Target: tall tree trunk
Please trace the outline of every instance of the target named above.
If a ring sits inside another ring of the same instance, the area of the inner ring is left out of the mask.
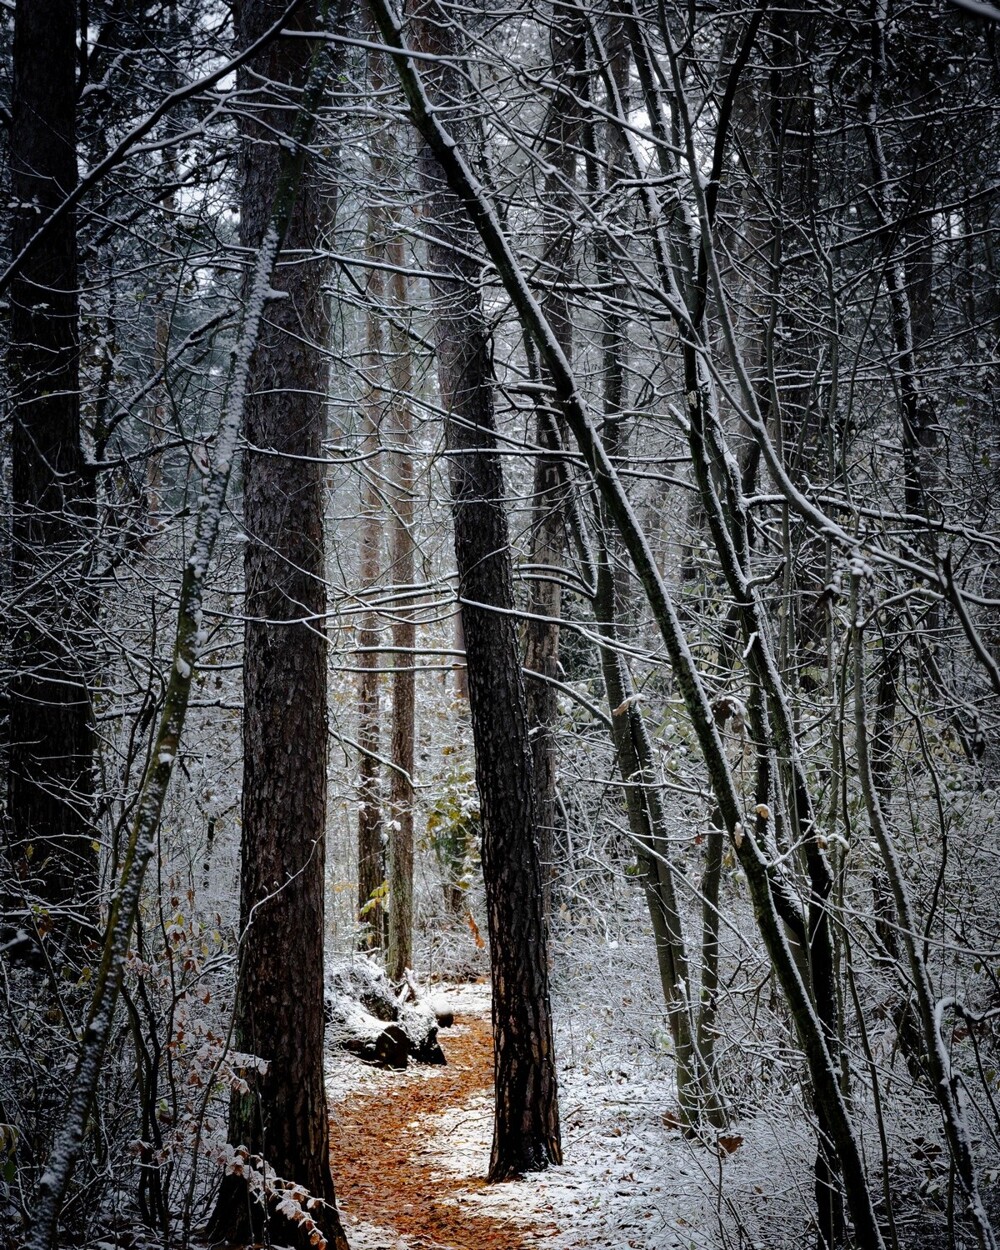
[[[519,647],[513,616],[513,577],[501,465],[496,442],[489,334],[482,306],[474,233],[462,203],[450,192],[437,160],[426,148],[422,153],[423,176],[428,196],[429,250],[438,369],[450,463],[456,554],[467,660],[470,707],[482,817],[482,860],[486,888],[492,966],[496,1104],[489,1179],[496,1181],[562,1161],[532,768]],[[445,113],[462,108],[461,79],[446,65],[458,52],[451,20],[435,0],[420,0],[411,23],[415,47],[437,58],[429,72]]]
[[[890,166],[883,144],[881,121],[887,69],[886,42],[888,19],[885,4],[875,5],[871,23],[871,72],[859,102],[874,184],[871,195],[880,226],[890,235],[890,248],[883,275],[889,298],[889,321],[896,354],[894,369],[900,396],[904,508],[909,515],[927,515],[933,501],[928,488],[928,473],[934,470],[933,450],[937,436],[933,398],[922,387],[917,364],[917,353],[931,327],[930,276],[925,274],[927,309],[914,311],[911,294],[920,295],[919,266],[912,266],[909,274],[904,261],[895,255],[896,207],[890,199]],[[934,551],[937,545],[929,531],[923,531],[917,538]],[[931,199],[933,193],[921,188],[920,199]]]
[[[572,322],[565,292],[570,276],[573,245],[573,200],[581,121],[579,98],[585,73],[585,25],[577,15],[567,19],[554,10],[550,32],[550,58],[554,74],[569,81],[556,87],[547,118],[545,149],[546,172],[543,205],[543,249],[541,277],[547,285],[542,305],[567,358],[572,356]],[[559,648],[560,582],[545,573],[561,564],[564,549],[563,486],[560,470],[561,440],[557,415],[539,410],[536,428],[537,453],[533,480],[531,563],[533,570],[525,629],[525,668],[546,678],[559,678]],[[558,809],[555,727],[558,716],[557,692],[551,682],[530,677],[526,688],[528,721],[531,737],[536,807],[543,875],[543,899],[546,915],[550,915],[556,852],[556,824]]]
[[[270,1239],[307,1247],[314,1230],[339,1249],[347,1246],[337,1215],[329,1160],[327,1103],[323,1077],[323,965],[327,728],[323,444],[326,427],[326,342],[328,327],[323,290],[326,263],[309,257],[317,242],[329,201],[308,176],[296,204],[272,285],[287,296],[272,303],[253,362],[247,403],[244,495],[246,603],[244,675],[244,770],[241,896],[242,941],[236,1000],[235,1047],[267,1062],[266,1073],[247,1073],[250,1091],[231,1100],[230,1140],[251,1156],[241,1172],[225,1176],[212,1224],[212,1237],[236,1241]],[[278,180],[280,137],[287,129],[287,94],[303,85],[306,46],[301,39],[277,39],[240,75],[245,109],[242,185],[241,242],[253,254],[266,232]],[[260,1157],[282,1182],[295,1183],[321,1202],[296,1223],[277,1212],[282,1186],[271,1182],[265,1204],[255,1199],[246,1175],[260,1168]],[[279,17],[284,0],[244,0],[237,8],[237,31],[244,47]],[[317,14],[308,4],[292,23],[314,30]]]
[[[359,894],[378,943],[385,946],[387,971],[392,980],[401,981],[412,960],[413,876],[413,785],[415,705],[414,624],[412,602],[406,590],[394,606],[391,631],[394,651],[388,821],[384,823],[375,757],[379,738],[378,676],[373,672],[363,672],[362,723],[362,779],[366,782],[359,814]],[[410,346],[404,327],[409,299],[397,208],[389,203],[385,189],[395,173],[396,137],[391,125],[373,139],[371,161],[373,201],[368,210],[368,252],[369,260],[366,368],[368,372],[364,419],[366,435],[364,449],[369,458],[380,445],[383,424],[396,444],[390,448],[386,501],[390,508],[390,579],[408,588],[414,580],[412,418],[408,399],[412,389]],[[362,584],[371,585],[379,573],[377,553],[382,543],[381,501],[370,477],[365,484],[363,501]],[[365,645],[372,650],[362,654],[361,667],[374,670],[378,641],[374,613],[366,613]],[[368,58],[371,89],[377,96],[386,89],[384,54],[373,50]],[[384,900],[388,884],[389,907],[374,899]],[[382,266],[390,268],[387,281]]]
[[[87,632],[87,608],[81,592],[94,513],[93,479],[85,464],[81,440],[79,377],[79,310],[75,216],[70,213],[48,231],[44,241],[22,263],[11,285],[9,367],[14,395],[11,450],[13,503],[11,569],[15,612],[10,621],[10,745],[6,835],[23,890],[52,911],[48,924],[63,937],[74,927],[58,909],[68,905],[93,909],[97,885],[97,859],[91,817],[94,738],[89,689],[91,641]],[[76,124],[77,4],[72,0],[18,0],[15,13],[12,124],[9,131],[12,211],[11,247],[15,258],[45,220],[77,185]]]
[[[610,713],[611,736],[624,785],[625,808],[651,921],[667,1018],[675,1048],[678,1104],[682,1119],[693,1128],[722,1125],[726,1115],[714,1081],[714,1035],[712,1027],[717,983],[717,912],[711,897],[718,887],[717,861],[722,862],[722,832],[711,834],[703,886],[706,892],[701,1004],[696,1017],[689,960],[676,893],[667,815],[658,781],[652,743],[620,647],[623,623],[631,608],[624,570],[625,552],[608,507],[598,499],[596,507],[597,546],[592,598],[597,629],[602,639],[601,666]],[[621,311],[628,294],[605,236],[594,239],[594,260],[597,282],[607,293],[601,319],[603,414],[603,440],[608,456],[616,463],[628,459],[626,413],[627,401],[628,321]],[[616,236],[627,236],[626,197],[616,185],[629,174],[627,150],[619,127],[608,126],[603,154],[593,146],[588,163],[589,191],[595,197],[602,196],[609,219],[614,215]],[[602,53],[610,91],[609,111],[618,106],[627,112],[630,62],[625,26],[620,19],[612,22]]]
[[[385,890],[386,870],[379,757],[381,712],[377,614],[371,603],[363,603],[359,632],[358,717],[359,778],[358,787],[358,918],[368,926],[363,931],[362,946],[385,947]],[[379,264],[383,259],[383,215],[377,207],[369,206],[367,252],[372,261],[367,286],[369,304],[366,316],[365,382],[361,408],[362,433],[361,448],[362,457],[359,590],[362,598],[373,591],[380,575],[382,540],[382,505],[377,480],[385,357],[383,326],[384,280]],[[377,175],[382,162],[373,157],[373,174]]]
[[[412,963],[413,891],[413,775],[415,752],[415,658],[416,628],[411,594],[415,575],[415,547],[412,530],[414,515],[414,483],[412,414],[408,398],[412,389],[410,345],[401,324],[408,306],[407,280],[403,270],[403,248],[398,234],[392,235],[386,251],[394,268],[391,279],[391,297],[394,322],[390,332],[393,432],[396,443],[392,452],[392,484],[393,510],[391,548],[391,575],[396,584],[411,590],[394,607],[392,638],[395,651],[395,670],[392,676],[392,720],[390,800],[389,867],[390,907],[388,930],[387,973],[398,982]]]

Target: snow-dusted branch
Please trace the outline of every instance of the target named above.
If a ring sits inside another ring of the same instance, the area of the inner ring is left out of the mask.
[[[851,597],[853,641],[855,734],[859,773],[871,830],[877,844],[893,896],[898,918],[898,931],[902,939],[916,1000],[932,1088],[939,1105],[957,1176],[966,1199],[967,1213],[975,1228],[981,1250],[997,1250],[997,1238],[981,1198],[968,1130],[964,1119],[960,1081],[952,1072],[941,1034],[941,1020],[944,1004],[935,1004],[929,971],[917,937],[914,914],[907,884],[882,807],[872,771],[865,691],[864,635],[860,617],[861,577],[852,577]]]

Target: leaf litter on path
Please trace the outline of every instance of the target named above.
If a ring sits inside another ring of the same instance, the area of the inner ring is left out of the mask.
[[[520,1219],[470,1207],[468,1200],[479,1189],[486,1189],[485,1174],[490,1142],[487,1136],[483,1153],[482,1120],[490,1118],[492,1075],[492,1040],[488,1021],[478,1016],[459,1017],[443,1041],[449,1063],[444,1067],[387,1074],[337,1103],[332,1119],[332,1152],[338,1199],[352,1245],[412,1250],[532,1250],[545,1246],[559,1230],[530,1217]],[[443,1165],[437,1143],[442,1134],[447,1138],[446,1151],[468,1157],[471,1168],[457,1171]],[[444,1107],[452,1117],[446,1130],[435,1122]]]

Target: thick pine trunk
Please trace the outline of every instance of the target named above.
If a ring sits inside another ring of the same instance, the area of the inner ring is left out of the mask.
[[[7,837],[23,888],[49,907],[93,903],[97,885],[97,863],[91,819],[93,740],[87,658],[92,649],[81,591],[93,521],[93,483],[82,452],[79,381],[79,310],[75,216],[68,213],[21,265],[11,285],[9,368],[13,389],[11,586],[16,607],[8,622],[11,670]],[[12,212],[11,248],[15,258],[77,182],[75,110],[77,5],[71,0],[18,0],[15,16],[12,122],[9,133]],[[58,936],[67,926],[56,914],[50,922]]]
[[[244,495],[246,600],[243,824],[241,894],[242,943],[237,991],[235,1047],[268,1061],[266,1075],[251,1078],[250,1094],[232,1097],[230,1140],[264,1159],[278,1177],[303,1187],[323,1204],[309,1212],[330,1245],[347,1248],[335,1207],[329,1159],[327,1102],[323,1080],[324,1011],[323,1000],[324,882],[327,739],[325,597],[323,440],[326,427],[324,262],[304,259],[315,245],[324,215],[324,200],[315,183],[306,177],[271,285],[288,295],[271,303],[253,362],[247,408]],[[277,178],[278,149],[273,136],[287,129],[286,92],[274,84],[300,85],[309,51],[300,39],[277,40],[243,76],[243,91],[254,91],[254,113],[244,126],[241,243],[255,252],[268,225]],[[211,1235],[233,1241],[259,1240],[265,1231],[265,1214],[241,1175],[225,1176]],[[245,0],[237,10],[239,39],[244,45],[281,15],[283,0]],[[309,1223],[291,1224],[276,1213],[273,1193],[267,1215],[270,1239],[307,1246]],[[314,28],[315,16],[308,5],[297,18],[306,29]]]
[[[477,295],[469,285],[460,293],[451,282],[438,282],[440,295],[449,294],[449,307],[465,306],[458,322],[440,308],[438,323],[439,368],[448,420],[456,551],[467,659],[470,706],[483,827],[482,859],[487,896],[492,965],[496,1100],[490,1180],[499,1180],[561,1160],[538,845],[536,836],[530,750],[516,631],[513,620],[512,572],[500,463],[495,443],[488,341]],[[436,270],[445,249],[434,246]]]
[[[501,465],[496,440],[489,336],[481,299],[473,231],[462,205],[449,190],[435,158],[423,151],[423,175],[428,196],[429,250],[439,377],[450,462],[456,554],[468,675],[469,696],[482,820],[482,861],[487,900],[492,970],[496,1105],[489,1180],[496,1181],[562,1161],[549,999],[547,957],[531,757],[518,638],[513,616],[513,577]],[[418,48],[440,57],[454,57],[456,50],[450,21],[433,0],[418,5],[412,29]],[[459,82],[439,61],[430,72],[450,107],[461,101]]]

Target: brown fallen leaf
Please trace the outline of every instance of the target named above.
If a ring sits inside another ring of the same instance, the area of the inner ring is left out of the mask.
[[[471,910],[466,913],[467,923],[475,942],[477,949],[484,949],[485,942],[481,935],[477,924],[472,915]]]

